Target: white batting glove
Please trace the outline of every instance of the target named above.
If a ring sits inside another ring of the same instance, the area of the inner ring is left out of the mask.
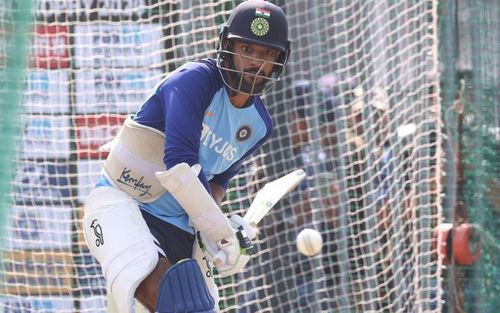
[[[245,219],[238,215],[232,215],[230,219],[229,218],[229,222],[232,228],[236,230],[241,230],[240,228],[241,226],[246,233],[246,234],[251,240],[255,239],[256,235],[256,231],[255,230]]]
[[[233,218],[234,216],[230,219],[230,223],[234,230],[233,235],[218,242],[211,242],[207,240],[204,237],[202,233],[198,232],[198,244],[207,257],[216,268],[221,277],[225,277],[240,272],[246,265],[250,259],[250,255],[254,253],[254,247],[251,240],[245,229],[246,227],[249,231],[251,236],[255,237],[255,231],[240,217]],[[241,222],[242,219],[244,223]]]

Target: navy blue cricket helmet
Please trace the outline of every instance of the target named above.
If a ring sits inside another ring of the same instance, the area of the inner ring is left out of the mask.
[[[290,54],[290,47],[291,43],[288,39],[288,24],[286,16],[281,8],[267,1],[261,0],[247,0],[236,7],[232,12],[226,24],[223,26],[219,36],[219,41],[217,55],[217,65],[224,82],[231,90],[252,95],[260,95],[265,93],[273,87],[282,76]],[[244,70],[235,70],[233,57],[245,58],[246,57],[232,51],[231,40],[237,40],[248,43],[257,44],[275,49],[279,51],[279,56],[276,62],[272,62],[259,59],[262,64],[261,69],[256,73],[245,72]],[[261,70],[266,62],[274,65],[272,74],[267,77]],[[247,75],[254,78],[252,85],[243,80],[243,75]],[[263,78],[263,82],[259,83],[255,82],[257,78]]]

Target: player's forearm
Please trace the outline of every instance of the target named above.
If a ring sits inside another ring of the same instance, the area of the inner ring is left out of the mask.
[[[232,236],[234,232],[225,215],[221,212],[219,207],[212,196],[208,192],[202,184],[198,177],[202,167],[198,165],[191,167],[186,163],[180,163],[166,171],[156,172],[156,176],[161,184],[179,203],[183,207],[190,219],[190,221],[196,230],[202,232],[211,241],[216,242],[225,238]]]
[[[220,206],[225,195],[225,190],[219,185],[215,183],[211,182],[210,181],[211,192],[212,196],[217,204],[218,205]]]

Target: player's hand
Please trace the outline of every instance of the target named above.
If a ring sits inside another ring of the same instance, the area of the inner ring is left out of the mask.
[[[254,240],[256,236],[256,231],[245,219],[238,215],[232,215],[230,219],[229,218],[229,222],[232,228],[238,230],[243,230],[246,234],[249,239]]]
[[[203,235],[198,231],[198,243],[207,257],[216,268],[219,274],[223,277],[235,274],[241,271],[246,265],[250,259],[251,254],[255,253],[255,248],[250,238],[245,230],[245,226],[241,223],[240,219],[243,220],[240,216],[239,218],[231,218],[231,222],[230,222],[234,229],[233,235],[218,242],[211,242],[205,239]],[[251,235],[255,236],[255,231],[246,223],[247,229],[249,226]]]

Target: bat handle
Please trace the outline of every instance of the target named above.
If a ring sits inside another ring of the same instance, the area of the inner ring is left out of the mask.
[[[257,227],[257,223],[255,222],[249,222],[249,225],[253,228],[255,232],[254,233],[255,235],[249,239],[253,240],[258,236],[256,235],[260,232],[259,231]]]

